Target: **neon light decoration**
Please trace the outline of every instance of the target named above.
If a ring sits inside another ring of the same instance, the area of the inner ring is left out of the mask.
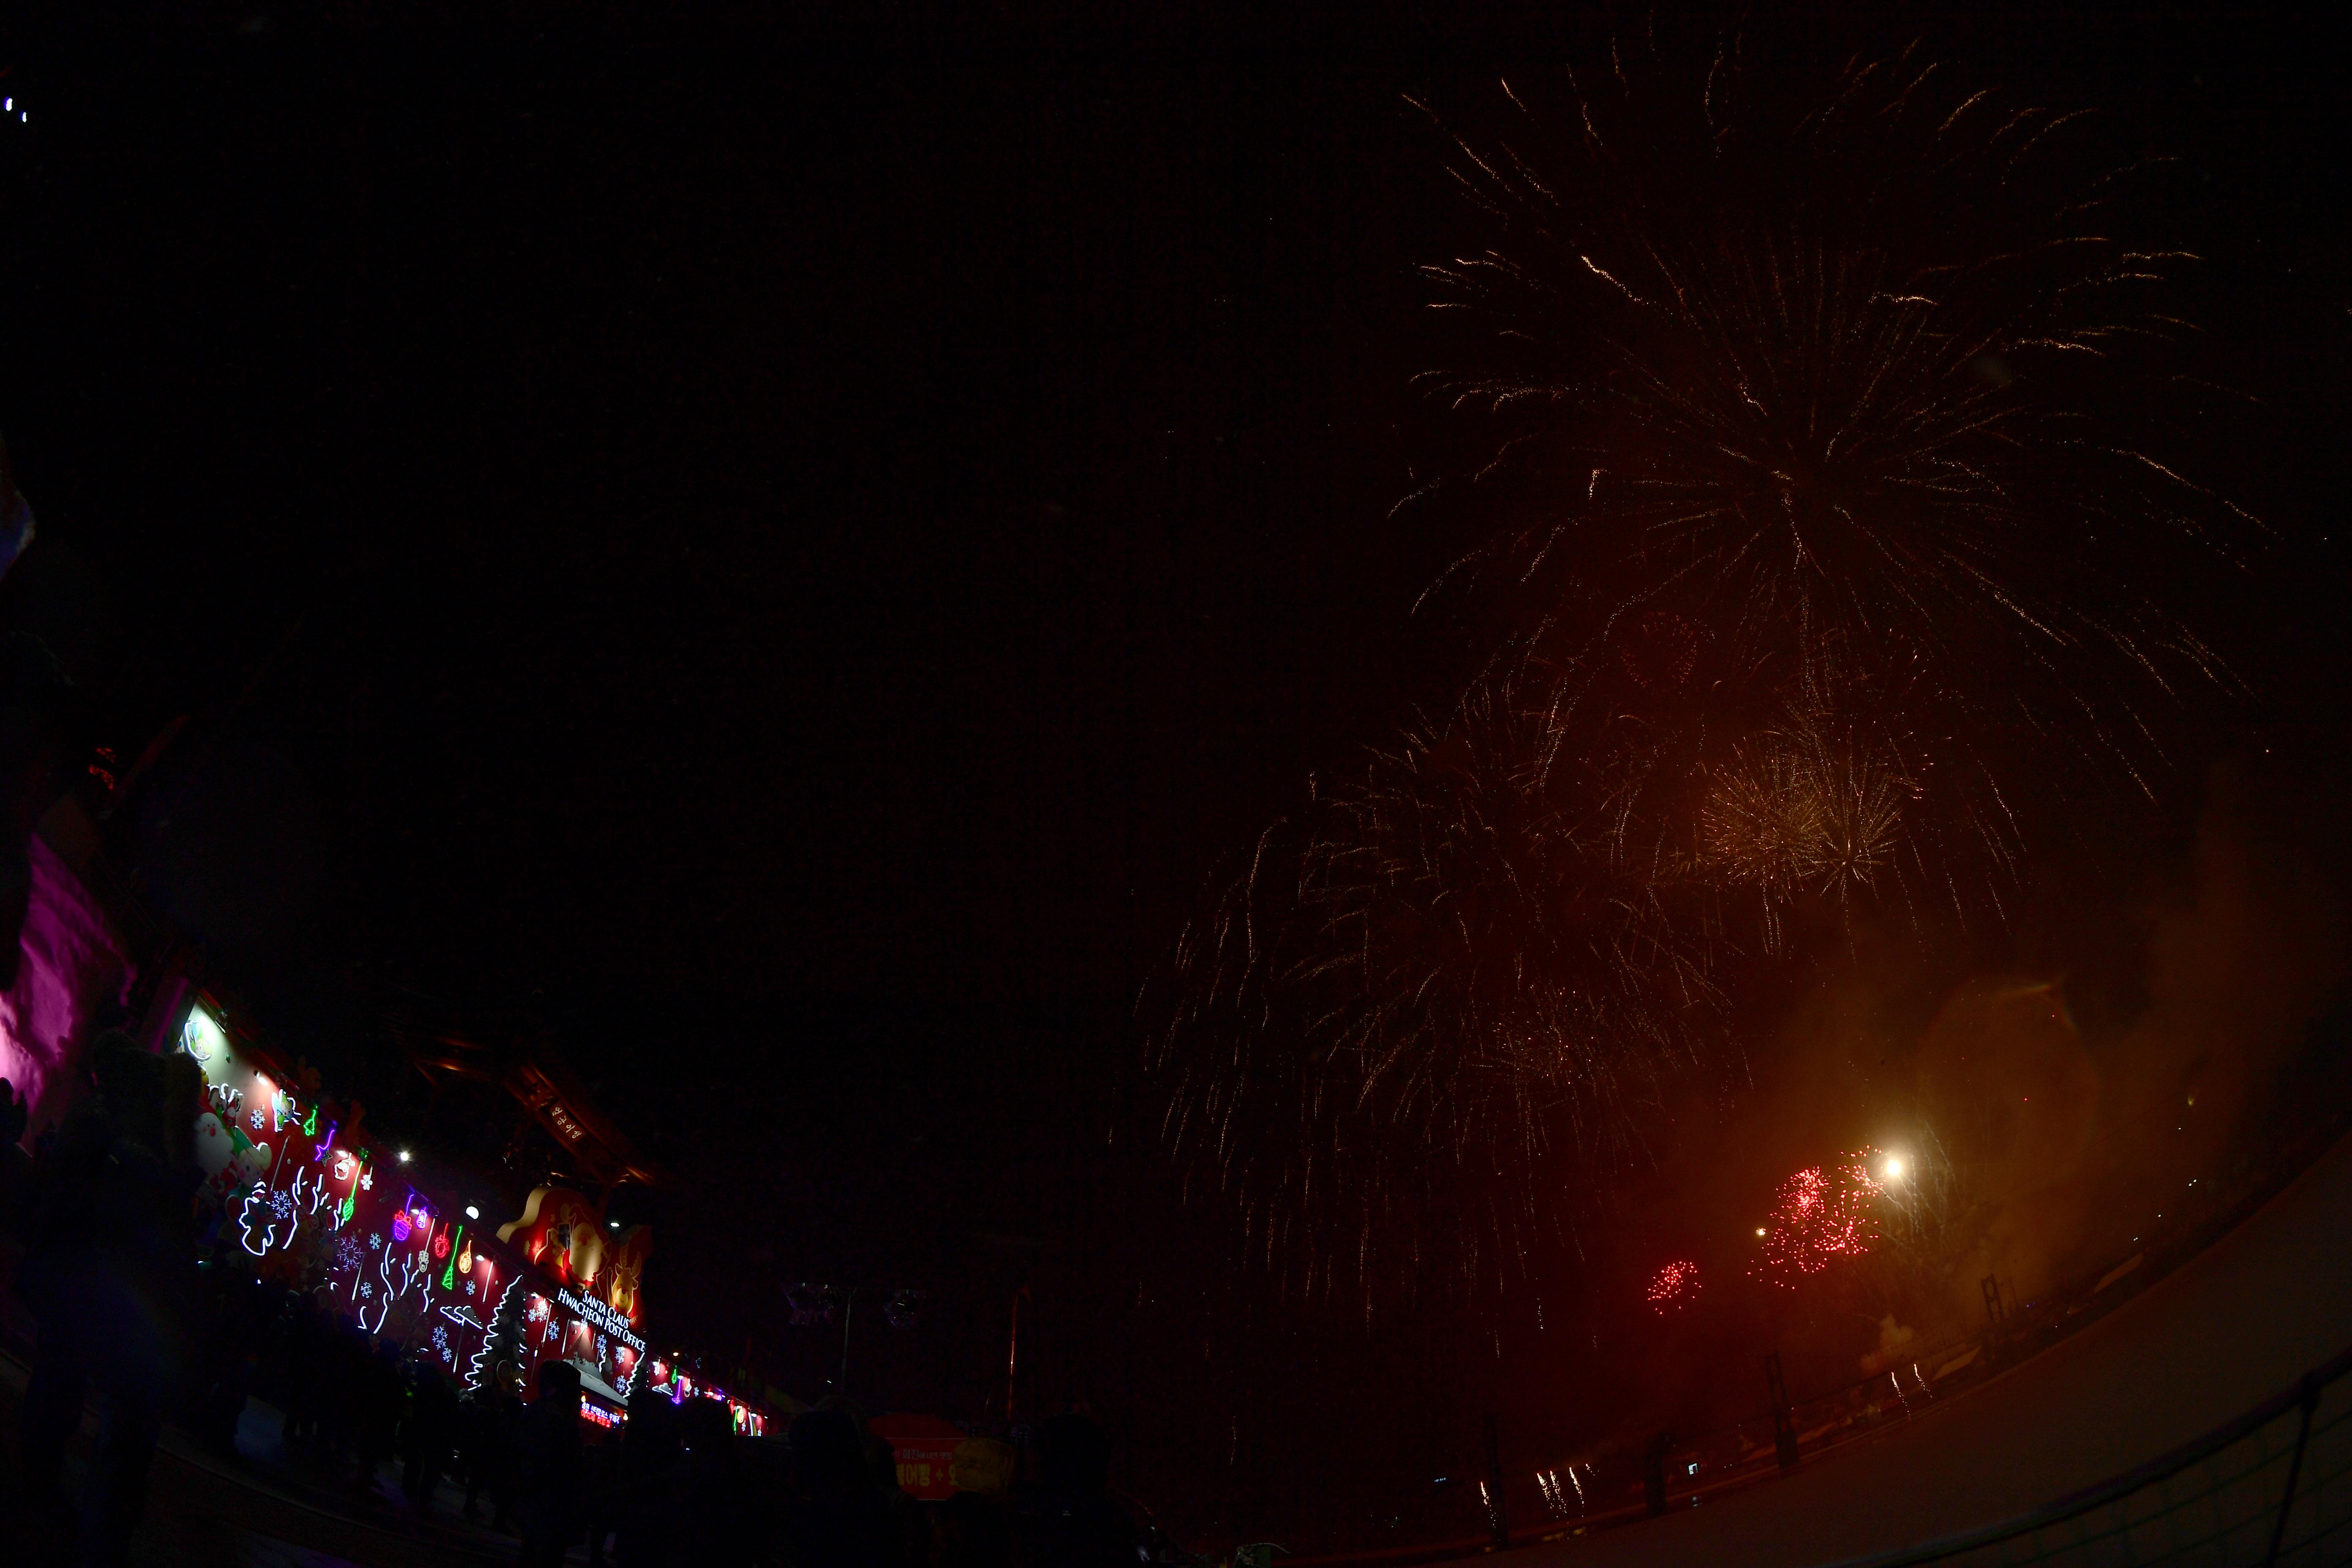
[[[370,1329],[365,1306],[361,1307],[358,1319],[361,1329],[379,1334],[383,1331],[393,1307],[414,1289],[419,1295],[423,1310],[430,1310],[430,1268],[422,1265],[422,1252],[386,1247],[380,1255],[377,1273],[384,1287],[380,1294],[373,1290],[372,1282],[363,1282],[359,1294],[375,1299],[378,1308],[374,1326]]]
[[[521,1216],[499,1227],[499,1239],[515,1247],[560,1285],[572,1288],[580,1296],[595,1298],[633,1325],[641,1319],[640,1287],[644,1264],[651,1245],[650,1230],[641,1226],[611,1235],[599,1209],[577,1191],[543,1185],[529,1194]]]
[[[640,1329],[638,1284],[650,1237],[643,1226],[615,1232],[583,1194],[542,1187],[501,1235],[547,1273],[515,1268],[482,1226],[443,1218],[439,1205],[397,1178],[379,1189],[357,1108],[331,1101],[304,1082],[278,1084],[222,1022],[216,1010],[199,999],[182,1018],[179,1043],[205,1075],[194,1151],[207,1177],[201,1198],[265,1275],[320,1297],[366,1332],[395,1336],[463,1373],[468,1389],[520,1373],[527,1392],[548,1359],[574,1355],[595,1393],[616,1390],[624,1399],[646,1383],[650,1361]],[[681,1399],[699,1390],[667,1366],[662,1392]],[[753,1414],[737,1417],[738,1429],[757,1430]]]
[[[265,1183],[256,1183],[248,1194],[239,1215],[240,1245],[254,1257],[266,1257],[272,1245],[271,1225],[274,1219],[268,1206],[269,1190]],[[254,1237],[257,1218],[262,1226],[259,1244],[256,1245]],[[258,1216],[256,1213],[257,1205],[262,1209]]]
[[[557,1300],[565,1309],[588,1323],[639,1352],[645,1350],[645,1341],[633,1330],[627,1318],[603,1300],[592,1296],[583,1296],[566,1288],[558,1288]]]
[[[515,1299],[520,1282],[518,1279],[509,1282],[494,1314],[490,1331],[485,1334],[469,1367],[467,1385],[468,1391],[479,1391],[490,1370],[493,1351],[503,1339],[513,1340],[520,1308]]]
[[[193,1005],[181,1030],[180,1049],[205,1067],[221,1058],[228,1046],[226,1030],[208,1010],[200,1005]]]

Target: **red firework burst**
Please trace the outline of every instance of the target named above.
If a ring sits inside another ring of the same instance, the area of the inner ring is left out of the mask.
[[[1683,1310],[1694,1303],[1701,1287],[1696,1262],[1688,1260],[1680,1260],[1666,1265],[1652,1279],[1646,1292],[1646,1298],[1654,1311],[1662,1316]]]
[[[1801,1169],[1781,1184],[1774,1207],[1761,1230],[1762,1259],[1751,1275],[1793,1289],[1802,1277],[1820,1273],[1837,1258],[1866,1255],[1880,1237],[1874,1205],[1883,1185],[1870,1172],[1870,1148],[1848,1152],[1835,1164]]]

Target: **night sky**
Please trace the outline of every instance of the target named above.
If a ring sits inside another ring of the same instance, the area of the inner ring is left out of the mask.
[[[1465,676],[1461,639],[1409,609],[1460,544],[1398,523],[1429,338],[1413,265],[1444,252],[1455,225],[1433,132],[1402,96],[1467,104],[1497,73],[1591,49],[1644,13],[1381,5],[1114,21],[1086,9],[941,7],[849,20],[690,5],[269,7],[197,4],[15,7],[0,25],[0,86],[29,117],[0,122],[0,424],[45,534],[95,563],[117,598],[121,643],[98,737],[127,758],[183,713],[209,771],[136,830],[149,882],[281,1038],[358,1079],[386,1016],[551,1042],[678,1185],[614,1201],[658,1227],[647,1297],[660,1333],[757,1359],[803,1398],[823,1392],[839,1339],[782,1326],[782,1286],[806,1279],[930,1291],[919,1326],[856,1342],[849,1391],[874,1405],[999,1415],[1009,1303],[1024,1284],[1023,1402],[1040,1411],[1083,1396],[1125,1432],[1138,1495],[1220,1520],[1281,1517],[1302,1487],[1444,1471],[1499,1387],[1521,1431],[1591,1435],[1612,1418],[1587,1363],[1510,1342],[1508,1360],[1449,1307],[1364,1332],[1344,1311],[1283,1308],[1237,1268],[1225,1211],[1182,1198],[1153,1145],[1132,1006],[1220,859]],[[1975,78],[2091,106],[2194,170],[2178,226],[2218,256],[2213,312],[2272,412],[2242,477],[2284,532],[2263,615],[2279,630],[2249,724],[2182,758],[2183,788],[2113,831],[2136,878],[2186,853],[2210,763],[2279,747],[2332,756],[2343,562],[2321,538],[2340,494],[2346,305],[2342,52],[2317,8],[2265,20],[2170,7],[1811,8],[1779,47],[1838,56],[1921,37]],[[2030,907],[2008,942],[2032,952],[2075,904]]]

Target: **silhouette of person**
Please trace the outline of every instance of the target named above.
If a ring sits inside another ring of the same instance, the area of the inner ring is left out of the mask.
[[[845,1409],[819,1409],[796,1416],[789,1430],[794,1489],[786,1517],[786,1556],[793,1568],[904,1568],[900,1534],[887,1500],[875,1484],[857,1419]]]
[[[117,1030],[94,1041],[88,1058],[93,1093],[69,1118],[35,1172],[34,1218],[20,1280],[39,1336],[21,1414],[21,1459],[35,1502],[58,1500],[64,1447],[79,1422],[87,1390],[94,1384],[107,1400],[99,1456],[81,1510],[86,1561],[121,1563],[142,1508],[166,1394],[178,1367],[177,1297],[191,1273],[194,1237],[189,1197],[198,1176],[188,1148],[194,1114],[194,1090],[182,1106],[174,1090],[188,1088],[184,1077]]]
[[[551,1360],[539,1370],[539,1395],[524,1416],[518,1433],[519,1482],[515,1512],[522,1532],[520,1563],[526,1568],[559,1568],[570,1545],[578,1534],[584,1457],[580,1424],[581,1384],[579,1370],[567,1362]]]
[[[1017,1537],[1025,1568],[1109,1568],[1135,1564],[1142,1535],[1131,1513],[1109,1492],[1109,1435],[1087,1415],[1066,1413],[1039,1423],[1034,1438],[1038,1471],[1034,1482],[1021,1490],[1015,1504]]]
[[[666,1394],[640,1389],[628,1402],[629,1415],[613,1470],[614,1557],[622,1568],[658,1568],[674,1559],[667,1549],[669,1530],[665,1505],[682,1456],[681,1419],[677,1405]]]

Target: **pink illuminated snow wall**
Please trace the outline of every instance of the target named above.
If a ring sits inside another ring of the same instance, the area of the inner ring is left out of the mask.
[[[134,970],[103,912],[68,867],[37,834],[30,843],[32,886],[21,942],[23,958],[15,985],[0,996],[0,1073],[29,1104],[27,1140],[63,1117],[79,1093],[77,1068],[80,1055],[96,1031],[95,1021],[106,1005],[126,1001]]]

